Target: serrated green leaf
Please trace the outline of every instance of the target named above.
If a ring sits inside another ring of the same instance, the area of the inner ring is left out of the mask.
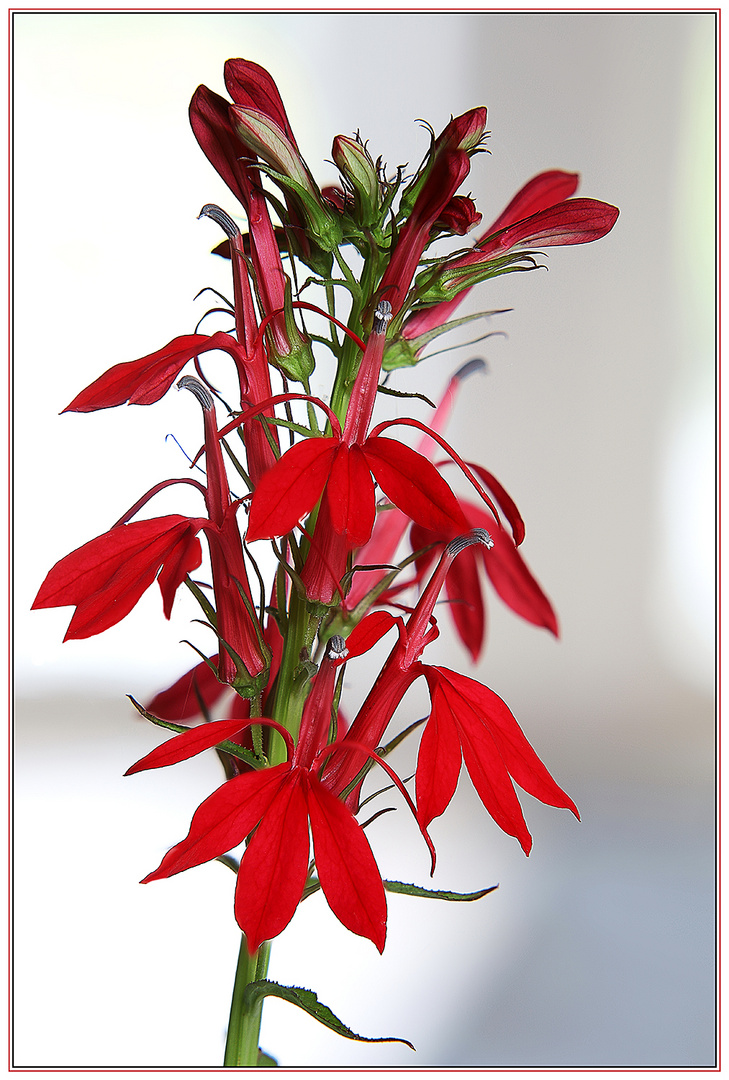
[[[493,886],[471,893],[460,893],[442,890],[430,890],[412,884],[383,880],[384,888],[389,892],[452,901],[465,902],[477,900],[497,889],[498,885]]]
[[[267,995],[276,996],[299,1007],[328,1028],[343,1037],[358,1041],[371,1042],[390,1042],[395,1041],[403,1043],[414,1050],[414,1046],[406,1039],[394,1037],[367,1037],[356,1034],[339,1020],[327,1006],[320,1002],[314,992],[304,988],[283,986],[270,980],[261,980],[248,984],[243,994],[249,1008]]]

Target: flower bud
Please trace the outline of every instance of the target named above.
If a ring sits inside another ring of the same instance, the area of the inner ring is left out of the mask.
[[[302,221],[304,227],[318,245],[326,251],[336,250],[341,239],[341,227],[333,213],[326,207],[307,167],[296,147],[274,120],[260,111],[233,104],[229,109],[230,119],[233,129],[247,148],[269,166],[268,173],[282,189],[288,205],[294,205],[294,217]]]
[[[373,224],[377,219],[379,211],[380,189],[376,168],[365,146],[357,139],[351,139],[340,135],[335,138],[332,147],[332,156],[347,185],[351,187],[354,194],[354,216],[358,223],[365,226]]]

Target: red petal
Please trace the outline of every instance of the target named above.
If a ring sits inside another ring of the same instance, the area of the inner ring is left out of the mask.
[[[550,170],[539,174],[526,183],[514,197],[484,235],[486,237],[514,223],[570,198],[577,189],[579,182],[579,174],[566,172],[559,170]]]
[[[332,526],[337,533],[345,534],[350,550],[365,544],[371,537],[376,515],[374,486],[367,461],[360,447],[356,445],[349,447],[341,445],[333,461],[330,477],[327,483],[327,498],[329,503]]]
[[[237,846],[249,834],[265,813],[277,793],[283,778],[290,769],[289,762],[256,772],[246,773],[227,781],[207,798],[195,811],[187,837],[168,852],[157,869],[143,879],[142,883],[167,877],[215,858]]]
[[[497,479],[488,471],[479,465],[468,462],[469,469],[476,473],[493,495],[499,508],[509,523],[517,546],[523,542],[525,534],[525,526],[520,513],[514,501]]]
[[[245,934],[251,955],[265,940],[273,938],[282,931],[291,919],[301,898],[306,880],[309,857],[309,838],[306,803],[302,787],[303,771],[298,769],[285,778],[264,816],[243,857],[237,879],[235,899],[235,911],[237,922]]]
[[[445,811],[455,791],[461,767],[462,758],[458,731],[445,698],[437,693],[438,681],[432,679],[433,685],[431,689],[432,707],[430,716],[422,735],[418,754],[416,774],[416,797],[419,820],[426,826]]]
[[[232,131],[228,114],[229,102],[203,85],[196,89],[189,106],[189,118],[194,135],[207,158],[243,205],[248,207],[250,187],[244,164],[238,162],[243,152],[242,144]]]
[[[124,403],[146,405],[156,402],[165,394],[176,377],[188,361],[201,353],[215,349],[222,349],[235,355],[239,348],[234,338],[221,331],[211,336],[195,334],[178,337],[156,352],[137,360],[119,364],[112,367],[80,393],[63,411],[87,412],[117,406]]]
[[[446,576],[446,592],[450,602],[449,609],[459,637],[469,651],[474,662],[478,659],[483,645],[485,625],[485,613],[479,578],[477,558],[475,549],[467,549],[454,560]]]
[[[261,111],[273,119],[295,145],[295,141],[278,88],[267,70],[253,62],[242,59],[229,59],[225,65],[224,71],[225,85],[233,101],[238,104]]]
[[[118,526],[67,555],[51,569],[33,603],[32,608],[56,607],[74,604],[77,608],[64,639],[88,637],[101,632],[118,622],[129,613],[180,542],[186,547],[189,534],[195,528],[190,520],[176,514]]]
[[[372,941],[381,953],[385,943],[387,910],[383,883],[372,852],[364,833],[349,809],[313,776],[308,774],[307,799],[317,870],[326,899],[335,916],[351,931]]]
[[[516,614],[535,625],[542,626],[550,630],[557,637],[559,633],[557,618],[549,600],[530,571],[521,555],[506,532],[492,526],[490,531],[493,541],[493,548],[487,552],[482,552],[487,573],[495,589],[501,598]]]
[[[163,599],[163,608],[165,617],[169,619],[177,589],[185,580],[189,572],[198,567],[202,560],[202,549],[198,539],[190,529],[183,537],[166,560],[158,577],[158,581]]]
[[[370,468],[385,495],[413,520],[429,529],[467,530],[468,526],[454,494],[432,464],[421,455],[398,441],[379,436],[367,440],[363,448]]]
[[[178,763],[213,747],[241,731],[248,722],[237,719],[214,721],[200,725],[167,740],[129,768],[124,775],[129,775],[150,769],[163,767]]]
[[[330,471],[334,455],[341,442],[336,437],[306,439],[288,450],[275,465],[261,479],[252,498],[247,536],[248,541],[285,535],[314,507],[320,496]]]
[[[377,611],[369,614],[358,623],[346,639],[347,655],[340,663],[364,653],[374,646],[391,628],[399,620],[387,611]]]
[[[211,708],[221,696],[226,688],[205,662],[201,661],[168,688],[158,693],[146,707],[147,711],[161,719],[177,722],[202,714],[198,698],[198,694],[207,708]],[[218,658],[216,654],[209,658],[213,665],[217,664]],[[236,694],[236,700],[242,700]]]
[[[512,777],[525,791],[546,804],[569,809],[579,818],[576,806],[566,793],[557,785],[524,735],[518,723],[506,704],[493,691],[479,683],[455,672],[442,668],[436,668],[441,677],[441,687],[457,702],[467,702],[469,708],[459,719],[463,738],[464,720],[470,732],[477,726],[488,730],[498,745],[499,754]]]
[[[508,250],[519,245],[544,246],[565,246],[591,242],[601,238],[611,230],[619,215],[618,208],[594,199],[572,199],[557,204],[512,225],[493,237],[482,242],[477,250],[489,254]]]

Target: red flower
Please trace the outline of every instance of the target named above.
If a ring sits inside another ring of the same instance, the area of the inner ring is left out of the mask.
[[[108,629],[126,616],[157,577],[163,598],[165,616],[169,619],[176,591],[188,573],[201,563],[201,547],[195,535],[204,520],[170,515],[116,526],[106,533],[88,542],[59,561],[48,573],[32,605],[33,609],[74,605],[76,609],[63,640],[89,637]]]
[[[458,277],[457,271],[479,266],[520,246],[529,245],[538,247],[571,245],[595,241],[608,233],[616,222],[619,212],[614,206],[592,199],[570,199],[579,182],[578,174],[552,170],[534,176],[517,194],[477,242],[472,251],[444,263],[443,268],[449,279],[448,289],[457,295],[416,312],[407,319],[402,332],[404,338],[411,340],[446,322],[451,313],[466,296],[471,284],[467,276]]]
[[[431,238],[431,230],[447,207],[462,221],[463,213],[452,207],[451,200],[470,170],[470,154],[475,151],[483,135],[486,119],[486,109],[474,109],[451,121],[436,141],[427,167],[415,183],[418,193],[412,211],[400,231],[394,251],[379,286],[378,294],[390,302],[393,315],[397,314],[402,306],[421,257]]]
[[[550,775],[532,748],[506,704],[490,689],[471,679],[445,668],[424,666],[423,671],[428,683],[432,708],[421,739],[416,774],[416,789],[418,812],[422,823],[427,826],[433,818],[443,813],[454,793],[463,760],[482,803],[501,829],[517,838],[525,853],[529,854],[532,843],[512,781],[518,783],[525,791],[546,804],[569,809],[580,819],[576,806]]]
[[[323,781],[335,791],[343,791],[356,778],[365,762],[359,746],[377,746],[398,705],[410,685],[422,674],[427,680],[433,706],[421,740],[416,776],[418,816],[423,827],[444,811],[454,792],[463,759],[483,804],[502,830],[516,837],[527,855],[532,844],[510,776],[528,792],[545,803],[578,812],[572,800],[559,788],[536,755],[507,706],[493,691],[470,679],[443,668],[427,666],[418,661],[425,646],[439,634],[432,620],[432,610],[454,559],[468,547],[479,542],[491,551],[493,540],[485,530],[476,529],[469,537],[461,537],[449,544],[407,623],[384,612],[375,613],[358,626],[364,628],[369,620],[377,619],[375,638],[385,633],[395,623],[398,627],[398,639],[377,680],[342,742],[340,748],[353,747],[348,753],[340,753],[324,771]]]
[[[544,627],[558,637],[557,619],[550,602],[529,569],[512,537],[497,525],[492,515],[473,504],[461,499],[460,504],[470,527],[487,529],[494,543],[488,552],[479,547],[471,547],[454,562],[446,575],[445,586],[450,611],[457,633],[475,662],[480,655],[485,635],[485,611],[478,566],[482,566],[499,596],[516,614],[535,625]],[[436,557],[437,551],[432,545],[443,545],[455,539],[458,531],[438,532],[413,525],[409,534],[413,551],[431,548],[417,560],[418,580],[425,575]],[[485,480],[484,471],[478,469],[480,477]],[[487,484],[493,492],[493,484]]]
[[[431,463],[411,449],[394,440],[366,435],[372,410],[385,339],[386,315],[377,316],[363,356],[353,390],[343,432],[336,424],[336,435],[325,438],[310,438],[293,446],[262,479],[252,497],[247,537],[248,541],[285,535],[315,506],[323,492],[333,533],[339,538],[339,555],[362,545],[370,538],[375,518],[375,493],[373,475],[387,496],[412,519],[430,527],[463,526],[464,520],[454,495]],[[316,529],[314,536],[314,550],[319,550],[320,538],[331,546],[328,534]],[[385,313],[389,305],[384,301],[380,309]],[[330,553],[328,545],[323,554],[325,561]]]
[[[310,823],[318,880],[333,913],[350,931],[372,940],[381,953],[385,945],[386,903],[383,882],[365,834],[349,809],[317,777],[316,755],[324,746],[329,728],[334,685],[336,646],[342,639],[333,639],[334,647],[324,659],[306,703],[298,745],[294,751],[290,733],[272,720],[211,722],[172,738],[130,768],[129,773],[176,763],[232,737],[253,722],[270,725],[286,739],[289,759],[280,765],[241,774],[223,784],[195,811],[187,837],[168,852],[157,869],[144,878],[144,883],[166,877],[225,854],[255,832],[243,853],[236,885],[235,913],[252,954],[263,941],[277,936],[290,921],[302,897],[307,878],[310,852],[309,831]]]

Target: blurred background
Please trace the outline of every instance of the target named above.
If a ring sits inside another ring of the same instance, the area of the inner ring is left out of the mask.
[[[277,80],[302,152],[320,183],[335,183],[331,138],[358,130],[390,167],[419,163],[429,143],[419,118],[440,131],[452,115],[483,103],[489,108],[490,153],[475,157],[467,186],[488,224],[529,177],[549,167],[581,172],[580,194],[613,203],[622,211],[613,233],[595,245],[551,250],[545,271],[499,278],[475,290],[460,311],[513,308],[487,325],[506,334],[435,357],[392,383],[438,397],[453,369],[474,354],[486,357],[490,372],[465,384],[448,432],[464,458],[483,462],[514,496],[528,525],[523,554],[559,611],[561,640],[518,620],[490,593],[488,646],[475,674],[507,701],[550,771],[581,807],[582,821],[522,796],[535,847],[529,859],[487,816],[464,774],[449,812],[432,826],[440,862],[431,881],[427,853],[407,812],[388,814],[368,830],[383,876],[463,892],[499,883],[498,891],[470,906],[391,895],[385,956],[342,929],[319,894],[306,902],[273,947],[271,978],[313,988],[344,1022],[363,1035],[405,1036],[418,1048],[344,1041],[282,1001],[265,1004],[261,1044],[283,1066],[710,1067],[715,1060],[714,521],[715,16],[710,13],[300,14],[15,12],[13,41],[15,204],[15,1065],[19,1067],[216,1067],[222,1055],[239,936],[232,912],[233,875],[217,862],[142,889],[137,883],[185,833],[194,807],[222,780],[213,754],[166,771],[123,778],[124,769],[161,740],[132,710],[124,695],[148,700],[196,659],[182,638],[206,647],[195,609],[181,596],[167,624],[154,587],[126,620],[98,638],[61,644],[71,609],[28,612],[43,576],[61,556],[105,530],[154,483],[187,469],[178,444],[196,450],[201,436],[195,403],[171,392],[158,406],[58,416],[72,397],[110,365],[144,355],[193,328],[209,304],[201,287],[229,291],[228,266],[209,253],[220,233],[196,214],[207,201],[237,212],[235,201],[197,147],[186,118],[189,97],[200,82],[223,94],[223,61],[239,55],[266,66]],[[149,512],[198,513],[192,489],[178,487]],[[469,669],[449,631],[429,651],[429,661]],[[374,666],[350,672],[352,701],[363,695]],[[416,694],[401,710],[402,723],[423,714]],[[411,748],[395,763],[405,776],[415,759]]]

